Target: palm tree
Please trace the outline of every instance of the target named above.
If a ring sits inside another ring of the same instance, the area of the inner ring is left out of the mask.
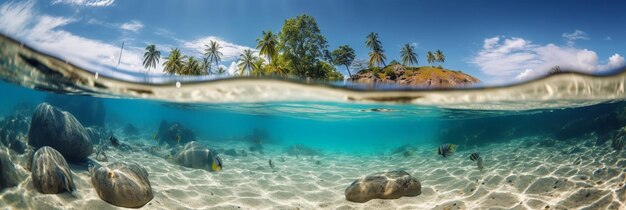
[[[415,52],[414,53],[414,48],[413,46],[409,44],[405,44],[401,51],[402,64],[406,66],[408,65],[409,66],[413,64],[413,63],[418,64],[417,56]]]
[[[263,31],[263,36],[261,39],[257,39],[258,44],[256,48],[260,50],[259,55],[266,55],[270,64],[272,63],[272,59],[277,53],[276,45],[277,46],[278,45],[277,36],[270,31],[267,32]]]
[[[183,62],[184,66],[183,74],[188,75],[201,75],[202,73],[202,71],[200,63],[192,56],[189,56],[187,60]]]
[[[369,63],[370,66],[373,66],[375,62],[376,64],[376,65],[380,67],[381,62],[384,66],[384,64],[386,57],[381,51],[373,51],[368,53],[370,58]]]
[[[217,74],[220,75],[225,73],[226,71],[225,67],[221,66],[218,66],[217,70],[216,71]]]
[[[210,70],[210,66],[211,64],[208,57],[207,58],[206,56],[202,58],[202,64],[201,62],[200,66],[203,71],[206,71],[203,73],[209,75],[213,72],[211,71]]]
[[[144,67],[148,69],[149,72],[150,68],[156,68],[157,63],[159,63],[160,57],[160,51],[157,50],[155,46],[156,45],[151,44],[153,45],[148,45],[145,49],[144,58],[143,63]]]
[[[211,40],[209,44],[210,45],[205,45],[206,49],[205,50],[205,55],[207,59],[208,57],[208,64],[207,73],[211,74],[211,65],[214,64],[218,64],[221,60],[221,56],[223,56],[223,54],[219,51],[222,47],[215,41]]]
[[[254,65],[252,67],[252,75],[257,76],[261,76],[265,75],[266,72],[264,71],[263,64],[264,60],[257,57],[255,57]]]
[[[386,56],[384,55],[384,51],[382,48],[382,44],[379,39],[377,34],[378,33],[372,32],[366,37],[366,47],[370,48],[369,57],[370,57],[369,64],[371,67],[375,62],[379,67],[381,63],[382,63],[384,67],[385,64]]]
[[[257,58],[255,57],[250,49],[246,49],[240,56],[238,60],[239,75],[242,76],[246,72],[244,71],[248,71],[248,75],[255,67],[255,62]]]
[[[378,36],[378,34],[374,32],[371,32],[366,38],[366,47],[370,48],[371,51],[377,51],[380,49],[382,49],[382,44],[379,39]]]
[[[438,49],[435,53],[435,57],[437,62],[439,62],[444,63],[445,61],[445,56],[442,52],[442,51]]]
[[[435,54],[430,51],[428,51],[427,54],[427,61],[430,65],[431,64],[437,61]]]
[[[164,68],[163,71],[169,74],[181,74],[181,72],[183,68],[183,60],[186,57],[181,54],[179,49],[175,48],[173,49],[172,49],[169,55],[166,59],[166,60],[163,64]]]

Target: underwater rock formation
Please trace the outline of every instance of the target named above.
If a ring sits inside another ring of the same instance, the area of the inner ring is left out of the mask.
[[[93,97],[83,96],[74,96],[58,94],[48,94],[45,100],[48,103],[54,106],[67,111],[73,114],[83,126],[99,126],[104,127],[105,117],[106,112],[104,104],[102,99]]]
[[[372,174],[354,181],[345,191],[346,200],[354,202],[366,202],[372,199],[378,198],[383,199],[396,199],[405,196],[416,196],[421,194],[421,186],[420,182],[405,171],[392,171],[386,172]]]
[[[26,117],[20,114],[10,116],[6,117],[0,124],[0,143],[5,146],[21,154],[25,152],[26,147],[25,138],[24,138],[28,131],[30,122]]]
[[[102,127],[96,126],[91,126],[86,128],[85,128],[93,144],[101,144],[103,141],[105,137],[106,130]]]
[[[318,150],[308,147],[304,145],[299,144],[295,144],[287,148],[286,152],[288,155],[297,156],[312,156],[319,155],[320,153]]]
[[[143,206],[150,201],[154,197],[147,172],[144,168],[136,164],[125,164],[120,162],[116,162],[105,166],[95,167],[90,170],[91,176],[91,181],[99,197],[103,200],[111,204],[122,207],[134,208],[138,208]]]
[[[158,131],[157,135],[161,144],[166,143],[169,145],[182,145],[188,142],[195,141],[196,139],[195,135],[190,129],[186,128],[179,123],[175,122],[161,121]]]
[[[33,157],[31,165],[31,173],[33,184],[38,191],[45,194],[56,194],[64,191],[73,192],[75,189],[75,185],[72,178],[71,171],[67,163],[61,154],[56,150],[47,146],[43,146],[36,151]]]
[[[7,188],[16,186],[18,185],[20,180],[15,167],[13,163],[10,159],[8,154],[3,150],[0,150],[0,190]]]
[[[192,168],[205,169],[211,171],[217,171],[221,170],[221,165],[219,157],[216,151],[212,150],[205,146],[199,143],[193,141],[188,143],[174,156],[174,160],[179,164],[183,166]],[[219,169],[213,166],[219,163]]]
[[[93,153],[93,144],[86,129],[82,125],[72,114],[54,107],[46,103],[42,103],[37,108],[33,115],[28,136],[30,145],[36,148],[44,146],[49,146],[56,149],[66,158],[70,160],[74,159],[81,160]]]
[[[135,136],[139,135],[139,129],[130,123],[125,126],[124,125],[123,131],[126,136]]]

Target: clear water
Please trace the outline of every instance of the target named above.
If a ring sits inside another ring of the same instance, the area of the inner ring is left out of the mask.
[[[180,167],[163,157],[142,151],[111,151],[111,159],[124,162],[157,162],[167,166],[146,164],[156,197],[145,208],[169,209],[188,208],[305,208],[407,208],[414,209],[461,206],[465,208],[543,208],[547,206],[566,208],[624,209],[626,202],[626,153],[612,145],[626,121],[626,106],[624,88],[626,73],[619,71],[606,75],[594,76],[572,73],[556,75],[522,84],[498,87],[470,87],[462,89],[421,89],[389,86],[375,87],[344,83],[331,83],[291,80],[244,78],[230,79],[169,77],[165,76],[146,77],[126,72],[109,71],[91,72],[37,52],[4,36],[0,40],[0,73],[1,81],[0,119],[8,117],[21,108],[30,114],[36,105],[57,98],[57,104],[72,104],[81,101],[101,101],[105,110],[103,126],[127,144],[139,147],[160,146],[154,136],[162,120],[178,122],[193,131],[196,140],[220,151],[231,149],[246,151],[247,157],[222,154],[224,169],[219,172]],[[372,173],[404,169],[422,182],[422,195],[391,200],[376,200],[363,204],[348,202],[343,197],[344,190],[355,179]],[[88,209],[97,206],[114,207],[98,199],[88,182],[89,173],[77,163],[71,163],[74,175],[78,181],[78,198],[39,196],[26,177],[16,188],[2,190],[1,208],[45,208],[58,201],[68,208]],[[448,158],[437,156],[436,149],[445,142],[459,145],[457,152]],[[295,156],[289,154],[289,148],[299,145],[317,150],[320,154]],[[267,133],[262,138],[263,152],[250,149],[257,143],[246,138],[256,130]],[[478,170],[468,155],[479,151],[485,160],[486,169]],[[137,127],[140,134],[131,136],[123,131],[128,124]],[[271,170],[267,163],[270,158],[278,165],[278,170]],[[214,199],[205,193],[219,187]],[[557,185],[555,180],[574,184]],[[281,187],[265,186],[264,181]],[[79,111],[88,111],[90,107],[80,107]],[[489,199],[497,199],[500,203],[490,203]],[[326,179],[329,184],[313,181]],[[544,190],[541,185],[555,186]],[[179,193],[171,191],[180,185]],[[26,169],[18,169],[27,175]]]

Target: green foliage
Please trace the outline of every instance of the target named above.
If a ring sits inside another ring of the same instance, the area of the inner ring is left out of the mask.
[[[143,63],[144,67],[148,69],[149,72],[150,68],[156,68],[156,66],[160,59],[160,51],[156,50],[156,49],[155,45],[148,45],[145,49],[144,58]]]
[[[433,52],[429,51],[427,53],[427,62],[430,64],[434,63],[436,60],[435,54]]]
[[[318,66],[318,61],[323,58],[325,50],[327,49],[327,42],[325,38],[321,33],[314,18],[311,16],[305,14],[286,20],[282,28],[280,35],[279,48],[285,58],[290,61],[290,68],[292,73],[299,77],[322,78],[326,74]]]
[[[206,61],[203,62],[203,65],[205,69],[206,67],[206,72],[210,74],[211,72],[211,65],[214,64],[218,64],[221,60],[221,56],[223,56],[223,54],[219,51],[222,47],[215,41],[211,40],[209,44],[210,45],[205,45],[206,49],[205,50]],[[208,66],[207,64],[206,60],[207,62],[208,60]]]
[[[398,61],[394,60],[393,60],[387,65],[392,66],[394,66],[400,64]]]
[[[380,67],[381,63],[384,67],[385,63],[386,57],[381,43],[378,37],[378,33],[372,32],[366,37],[366,47],[370,48],[369,57],[369,65],[372,66],[375,64]]]
[[[386,76],[390,77],[390,79],[395,79],[397,75],[396,74],[393,68],[385,68],[384,72]]]
[[[406,66],[410,66],[414,64],[412,63],[418,64],[417,55],[415,52],[414,48],[413,46],[409,44],[405,44],[400,53],[401,54],[402,64]]]
[[[356,56],[354,49],[353,49],[347,45],[343,45],[341,46],[340,46],[332,52],[332,62],[336,65],[344,65],[346,68],[350,77],[352,77],[349,67],[353,62]]]
[[[379,75],[380,73],[381,75],[382,71],[379,67],[373,67],[371,70],[372,74],[374,77],[378,77]]]
[[[318,65],[322,70],[325,73],[324,78],[328,79],[329,80],[341,80],[343,79],[343,75],[336,70],[334,66],[328,63],[321,61],[320,62],[319,60]]]
[[[269,63],[272,63],[273,58],[277,55],[277,44],[278,46],[277,36],[271,31],[265,32],[267,31],[263,31],[262,34],[262,38],[258,39],[257,40],[258,43],[256,48],[260,50],[258,55],[264,55],[268,57]]]
[[[187,60],[183,62],[184,67],[183,67],[181,72],[178,74],[183,75],[202,75],[203,73],[203,69],[202,71],[201,66],[197,59],[196,59],[193,57],[188,57],[188,59]]]
[[[246,49],[240,56],[238,60],[238,64],[237,64],[239,69],[238,76],[243,76],[247,71],[249,76],[251,74],[253,70],[257,68],[255,64],[256,64],[257,57],[255,57],[250,49]]]
[[[182,69],[183,71],[183,61],[186,57],[181,54],[179,49],[175,48],[176,49],[172,49],[169,55],[166,59],[166,60],[163,64],[164,68],[163,71],[168,74],[179,74],[180,76]]]

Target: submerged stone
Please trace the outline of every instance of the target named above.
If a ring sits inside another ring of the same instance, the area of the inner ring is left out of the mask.
[[[91,181],[99,197],[103,200],[116,206],[132,208],[138,208],[143,206],[150,201],[154,197],[147,172],[144,168],[136,164],[127,164],[119,162],[115,162],[105,166],[96,167],[91,169]]]
[[[346,200],[354,202],[366,202],[372,199],[378,198],[383,199],[396,199],[405,196],[416,196],[421,194],[421,186],[420,182],[405,171],[392,171],[386,172],[372,174],[354,181],[345,191]]]
[[[38,191],[45,194],[53,194],[60,193],[64,191],[73,192],[75,187],[69,166],[61,154],[56,150],[48,146],[44,146],[37,150],[34,155],[31,165],[31,173],[33,184]]]
[[[33,115],[28,135],[30,145],[36,148],[44,146],[49,146],[59,151],[65,158],[70,159],[82,160],[88,156],[93,152],[93,144],[86,129],[82,125],[72,114],[54,107],[46,103],[41,103],[36,109]]]
[[[10,159],[8,154],[3,150],[0,150],[0,190],[7,188],[16,186],[18,185],[20,180],[15,167],[13,163]]]

